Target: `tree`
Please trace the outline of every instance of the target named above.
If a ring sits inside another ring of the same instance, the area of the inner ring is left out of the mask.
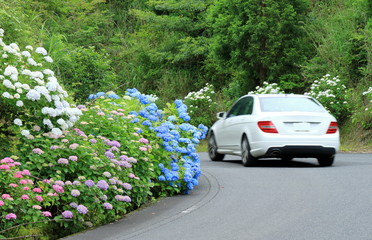
[[[207,62],[211,76],[216,86],[225,86],[227,82],[231,83],[230,87],[233,92],[229,94],[235,96],[246,92],[256,86],[265,82],[280,82],[283,89],[292,89],[301,86],[300,65],[305,59],[304,39],[305,34],[302,28],[308,7],[307,0],[285,0],[281,1],[271,0],[248,0],[244,1],[234,0],[220,0],[208,9],[208,20],[210,32],[210,51]]]

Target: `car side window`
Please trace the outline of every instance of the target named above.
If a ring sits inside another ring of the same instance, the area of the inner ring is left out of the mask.
[[[251,97],[247,97],[247,99],[246,97],[243,105],[244,105],[241,110],[241,114],[238,115],[248,115],[252,114],[253,108],[253,98]]]
[[[228,113],[227,118],[236,116],[250,114],[252,113],[253,103],[253,98],[251,97],[247,97],[239,100],[231,109]]]

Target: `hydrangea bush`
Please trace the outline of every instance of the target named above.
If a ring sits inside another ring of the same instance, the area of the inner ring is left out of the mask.
[[[259,86],[256,87],[255,91],[251,91],[247,94],[284,94],[284,91],[279,87],[277,83],[269,83],[265,81],[264,81],[262,86],[261,87]]]
[[[46,51],[43,47],[38,47],[26,46],[23,51],[15,42],[8,45],[3,41],[4,30],[0,28],[0,82],[0,110],[2,121],[7,123],[11,126],[12,130],[18,132],[27,137],[33,132],[33,126],[38,125],[44,130],[53,132],[56,135],[61,135],[63,130],[70,128],[79,118],[81,114],[80,110],[72,106],[72,102],[68,99],[68,94],[59,83],[53,71],[48,68],[53,61]]]
[[[34,179],[31,185],[39,190],[30,195],[13,177],[3,177],[5,184],[1,191],[5,198],[1,204],[2,215],[0,229],[0,236],[15,236],[12,227],[31,222],[42,222],[46,219],[45,225],[64,226],[58,230],[61,236],[112,221],[155,197],[172,195],[179,193],[186,193],[198,185],[198,179],[201,174],[199,157],[196,153],[195,147],[205,136],[207,129],[204,125],[194,126],[188,123],[190,119],[186,106],[181,100],[177,100],[165,109],[159,109],[155,103],[156,98],[139,93],[136,89],[128,89],[126,96],[120,97],[113,92],[93,94],[87,106],[79,105],[78,107],[83,114],[72,130],[63,130],[61,135],[45,132],[36,124],[33,128],[33,132],[21,138],[21,143],[17,151],[20,163],[14,164],[19,168],[11,172],[7,167],[1,167],[0,172],[12,176],[19,171],[24,171],[25,175],[17,175],[21,180]],[[14,193],[14,183],[18,185],[17,194]],[[16,207],[22,199],[22,208]],[[30,217],[28,213],[38,217]]]
[[[325,74],[321,79],[314,81],[310,87],[310,91],[305,94],[313,97],[319,101],[326,109],[340,121],[344,120],[350,113],[349,105],[347,100],[347,96],[346,87],[339,78],[339,76],[333,77],[329,74]]]
[[[189,92],[187,96],[184,99],[185,104],[188,106],[189,112],[191,116],[191,123],[201,123],[207,126],[211,126],[213,122],[212,121],[217,111],[218,106],[217,99],[214,89],[213,85],[207,83],[205,87],[195,92]]]

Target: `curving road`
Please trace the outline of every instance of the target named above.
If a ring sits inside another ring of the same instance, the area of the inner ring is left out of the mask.
[[[206,153],[200,153],[203,174],[200,179],[200,185],[189,195],[162,199],[157,203],[129,215],[117,222],[80,234],[65,239],[114,240],[227,240],[345,240],[372,240],[372,154],[338,154],[333,167],[318,167],[316,159],[297,159],[288,163],[277,160],[262,160],[259,166],[251,168],[243,168],[237,156],[228,156],[224,162],[211,162],[208,158]]]

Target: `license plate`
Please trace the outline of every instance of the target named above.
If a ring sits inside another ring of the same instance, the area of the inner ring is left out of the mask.
[[[295,131],[310,131],[310,123],[305,122],[301,122],[299,123],[293,123],[293,127]]]

